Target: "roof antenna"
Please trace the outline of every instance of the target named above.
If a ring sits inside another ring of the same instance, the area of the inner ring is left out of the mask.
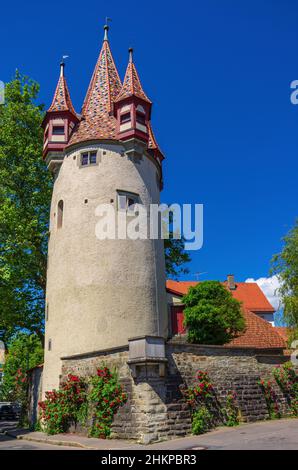
[[[199,276],[204,275],[202,274],[207,274],[207,272],[196,272],[195,275],[197,281],[199,282]]]
[[[60,62],[60,76],[63,77],[64,75],[65,59],[69,58],[69,56],[67,55],[63,55]]]
[[[108,36],[109,26],[109,22],[113,21],[112,20],[111,18],[107,17],[105,18],[104,33],[104,41],[108,41]]]

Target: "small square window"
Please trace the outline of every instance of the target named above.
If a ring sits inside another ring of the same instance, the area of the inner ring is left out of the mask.
[[[123,211],[129,212],[130,213],[134,213],[135,208],[135,204],[139,204],[139,196],[135,194],[129,193],[120,192],[119,194],[118,192],[118,200],[117,198],[118,206],[118,210]]]
[[[121,124],[126,123],[131,121],[131,116],[129,111],[128,113],[122,114],[120,117],[120,122]]]
[[[97,151],[93,151],[89,152],[85,152],[81,154],[81,164],[82,166],[93,165],[97,163]]]
[[[53,129],[52,134],[55,135],[64,135],[65,132],[64,127],[65,126],[53,126]]]

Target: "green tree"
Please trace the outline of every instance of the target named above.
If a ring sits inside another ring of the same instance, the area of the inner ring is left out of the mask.
[[[171,278],[178,278],[180,274],[185,274],[189,273],[188,267],[183,266],[187,263],[191,261],[189,254],[185,251],[184,246],[184,238],[178,239],[169,238],[164,240],[165,257],[166,271],[166,275]]]
[[[43,348],[40,340],[36,334],[32,334],[30,335],[20,331],[8,344],[8,352],[6,355],[3,371],[4,373],[2,385],[0,387],[0,399],[7,401],[17,401],[26,406],[27,388],[27,370],[43,362]]]
[[[43,325],[46,276],[48,222],[52,183],[51,178],[42,159],[42,153],[43,133],[41,127],[43,116],[43,106],[35,103],[38,96],[39,84],[23,76],[16,72],[15,78],[5,86],[5,103],[0,106],[0,306],[0,338],[7,340],[18,331],[26,329],[30,332],[35,332],[42,340],[43,334]]]
[[[238,300],[234,299],[230,291],[217,281],[204,281],[189,289],[188,293],[184,296],[182,300],[185,305],[184,313],[185,317],[185,324],[188,328],[188,340],[193,343],[208,344],[224,344],[229,342],[236,335],[245,329],[245,322],[241,310],[241,304]]]
[[[279,293],[281,297],[283,306],[283,317],[289,327],[293,329],[293,339],[298,336],[298,219],[297,219],[294,226],[283,239],[284,244],[281,252],[273,256],[272,263],[273,267],[272,270],[279,278],[281,285],[279,289]]]

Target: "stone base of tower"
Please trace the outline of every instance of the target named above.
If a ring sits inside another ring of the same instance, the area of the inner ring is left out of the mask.
[[[164,374],[157,363],[144,362],[139,364],[135,371],[131,366],[129,351],[129,346],[69,357],[62,358],[62,382],[70,372],[86,378],[95,374],[98,367],[104,365],[117,369],[120,381],[128,394],[128,401],[117,413],[112,428],[112,437],[123,439],[132,439],[144,444],[169,439],[185,436],[191,432],[191,418],[190,411],[180,392],[180,384],[192,385],[197,370],[207,371],[214,386],[218,399],[224,402],[228,390],[236,391],[238,405],[240,409],[243,421],[256,421],[268,418],[268,411],[262,390],[258,384],[260,377],[268,377],[276,365],[284,363],[290,358],[283,355],[281,350],[258,350],[250,348],[240,348],[220,346],[204,346],[187,344],[182,338],[181,342],[171,341],[166,344],[165,353],[167,361]],[[288,414],[286,399],[276,389],[276,396],[284,415]]]

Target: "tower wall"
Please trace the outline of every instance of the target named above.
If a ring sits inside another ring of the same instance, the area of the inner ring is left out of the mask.
[[[141,204],[147,207],[152,203],[159,204],[159,187],[158,168],[146,154],[138,161],[125,155],[123,145],[96,143],[83,144],[67,152],[54,184],[51,208],[47,282],[47,301],[45,352],[45,364],[43,382],[43,392],[58,387],[61,370],[61,357],[118,346],[127,345],[128,338],[146,334],[167,336],[167,326],[164,253],[163,240],[99,240],[95,234],[95,226],[99,219],[95,214],[96,207],[100,204],[113,202],[115,209],[117,202],[117,190],[139,194]],[[98,159],[97,165],[80,167],[79,162],[81,151],[98,150]],[[63,220],[61,229],[57,227],[58,204],[63,199]]]

